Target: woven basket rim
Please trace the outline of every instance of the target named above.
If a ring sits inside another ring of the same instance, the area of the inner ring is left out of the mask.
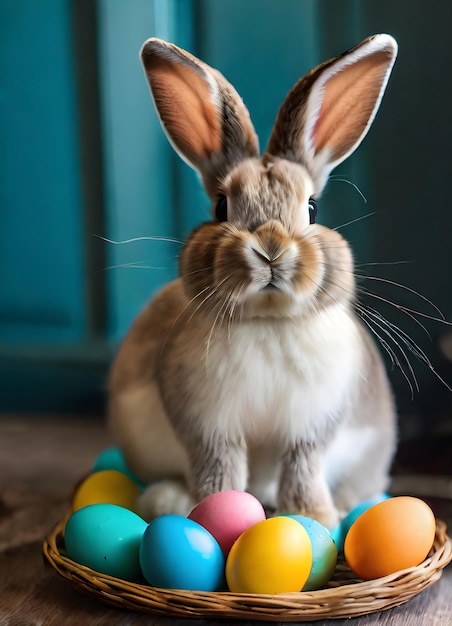
[[[399,571],[386,577],[368,581],[332,582],[327,588],[319,590],[275,595],[234,593],[228,591],[208,592],[158,588],[139,583],[128,582],[96,571],[72,561],[61,549],[64,529],[69,514],[56,524],[43,543],[43,555],[46,562],[60,575],[70,581],[76,589],[97,599],[106,604],[127,610],[174,617],[181,617],[271,621],[288,622],[355,617],[391,608],[404,603],[438,580],[442,576],[442,571],[452,560],[452,541],[447,535],[446,523],[437,519],[435,541],[429,556],[418,566]],[[350,572],[345,564],[338,567],[350,577]]]

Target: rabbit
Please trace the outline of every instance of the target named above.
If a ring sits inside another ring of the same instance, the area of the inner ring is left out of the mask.
[[[340,233],[316,223],[316,202],[331,171],[357,148],[375,117],[397,54],[397,43],[390,35],[378,34],[314,69],[296,83],[279,109],[266,151],[260,156],[258,140],[246,106],[232,85],[219,72],[173,44],[152,37],[143,44],[141,56],[150,91],[163,128],[175,150],[199,174],[212,204],[212,220],[200,225],[189,236],[179,256],[179,278],[165,286],[140,313],[123,340],[112,365],[109,384],[109,426],[130,467],[147,486],[139,501],[139,510],[146,519],[169,513],[186,515],[197,502],[212,493],[228,490],[250,491],[271,511],[307,515],[331,529],[355,505],[386,490],[397,438],[395,402],[379,350],[355,311],[356,296],[352,250]]]

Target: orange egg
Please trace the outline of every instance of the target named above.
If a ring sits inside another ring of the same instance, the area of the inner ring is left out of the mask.
[[[399,496],[384,501],[370,508],[359,517],[349,530],[344,544],[344,555],[351,570],[362,579],[367,580],[383,577],[403,569],[416,566],[424,561],[433,544],[435,533],[435,517],[429,506],[423,501],[417,498],[406,496]]]

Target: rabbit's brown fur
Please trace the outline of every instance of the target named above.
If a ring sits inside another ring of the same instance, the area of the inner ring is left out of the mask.
[[[243,102],[223,76],[183,50],[155,38],[146,42],[141,56],[163,126],[177,150],[201,175],[215,208],[218,196],[227,208],[227,220],[204,223],[191,234],[180,255],[180,277],[162,290],[138,317],[125,339],[112,369],[110,385],[110,423],[132,469],[149,485],[140,502],[146,517],[170,512],[186,513],[195,502],[214,491],[230,489],[251,490],[266,504],[287,512],[308,514],[333,527],[345,510],[385,489],[396,439],[395,412],[391,393],[379,352],[354,311],[355,289],[353,260],[349,245],[338,232],[310,222],[310,198],[320,193],[331,169],[350,154],[364,137],[377,109],[396,54],[396,43],[388,35],[378,35],[311,72],[292,89],[281,108],[266,152],[259,158],[256,135]]]

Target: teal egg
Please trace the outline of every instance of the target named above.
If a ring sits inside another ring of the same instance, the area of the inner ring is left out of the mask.
[[[309,517],[298,515],[285,515],[285,517],[290,517],[298,522],[304,527],[308,534],[312,545],[313,560],[310,574],[307,581],[301,591],[309,591],[322,588],[332,576],[336,568],[338,552],[335,543],[332,538],[329,531],[317,521]]]
[[[139,549],[142,538],[148,524],[134,512],[119,506],[110,504],[94,504],[79,509],[72,514],[66,525],[64,533],[65,545],[68,556],[74,561],[102,573],[121,579],[129,581],[137,581],[141,576],[141,570],[139,562]]]
[[[177,515],[163,515],[151,521],[143,536],[140,549],[140,562],[143,574],[148,583],[152,586],[177,589],[205,591],[215,591],[224,585],[224,574],[225,560],[221,547],[208,530],[193,520]]]
[[[329,530],[330,535],[334,542],[337,548],[338,552],[343,551],[344,541],[345,543],[345,537],[344,533],[345,529],[340,522],[335,528]]]
[[[391,497],[387,494],[380,494],[373,498],[362,502],[355,507],[346,515],[338,526],[329,531],[336,545],[339,552],[343,551],[345,539],[353,523],[368,509],[382,501]]]
[[[97,472],[105,470],[116,470],[126,475],[130,478],[142,489],[145,487],[139,479],[128,467],[122,452],[118,447],[110,447],[101,452],[95,461],[91,472]]]

